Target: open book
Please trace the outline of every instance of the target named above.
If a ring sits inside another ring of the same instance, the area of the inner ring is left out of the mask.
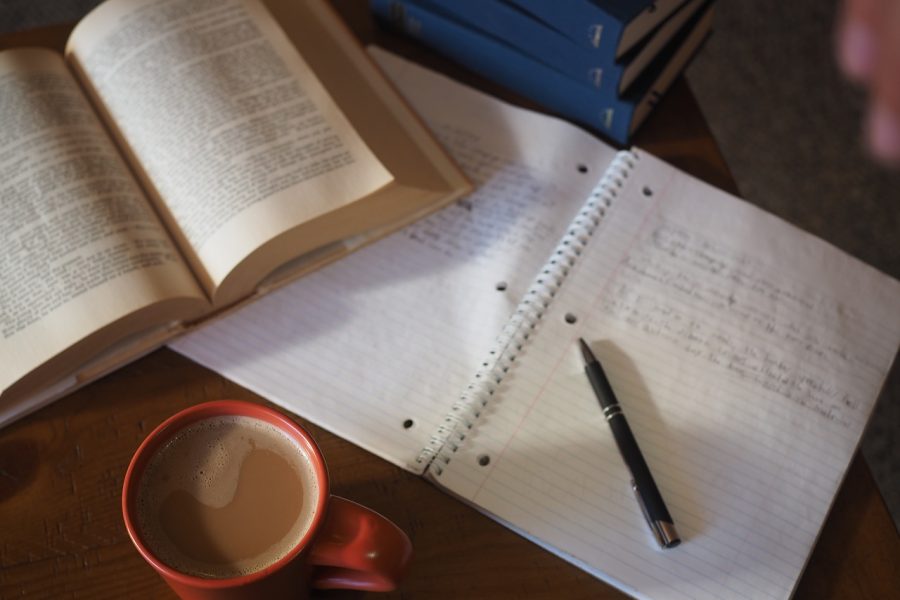
[[[174,349],[400,466],[417,473],[587,571],[636,596],[651,598],[785,598],[792,594],[900,344],[899,283],[816,238],[637,149],[618,153],[570,124],[509,106],[377,49],[373,53],[478,186],[473,195],[174,343]],[[585,375],[577,344],[578,336],[589,341],[608,374],[684,542],[673,550],[659,551],[633,497],[628,474]]]
[[[325,2],[285,0],[223,0],[218,2],[110,0],[83,19],[70,36],[64,56],[47,49],[27,48],[0,52],[0,306],[0,425],[160,344],[183,329],[409,223],[469,191],[468,182]]]

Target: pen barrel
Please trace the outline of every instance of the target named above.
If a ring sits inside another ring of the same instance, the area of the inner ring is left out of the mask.
[[[664,521],[669,523],[673,522],[647,464],[639,448],[636,440],[622,412],[618,411],[607,418],[615,440],[624,461],[633,478],[637,493],[640,495],[649,519]]]
[[[585,372],[599,402],[604,412],[607,408],[618,406],[618,402],[610,384],[602,368],[597,361],[586,364],[585,368]]]

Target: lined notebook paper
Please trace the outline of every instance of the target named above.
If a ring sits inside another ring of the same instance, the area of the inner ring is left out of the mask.
[[[900,323],[895,309],[900,285],[807,234],[637,151],[621,174],[622,184],[595,230],[573,255],[574,265],[499,385],[469,439],[431,474],[442,485],[544,545],[551,547],[636,596],[658,598],[784,598],[791,594],[857,444],[900,341]],[[675,550],[657,551],[630,489],[630,478],[586,378],[575,340],[588,339],[606,370],[685,543]]]
[[[389,460],[417,472],[543,546],[638,598],[787,598],[796,585],[900,343],[899,284],[827,244],[638,150],[617,153],[564,123],[510,107],[387,54],[373,52],[477,183],[480,190],[467,200],[293,284],[175,343],[177,350]],[[631,491],[630,479],[584,374],[576,342],[585,337],[605,368],[684,541],[677,549],[658,551]]]

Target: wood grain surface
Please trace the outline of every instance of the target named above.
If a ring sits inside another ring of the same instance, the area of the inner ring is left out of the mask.
[[[0,598],[175,598],[172,593],[130,545],[121,517],[120,494],[125,469],[140,441],[162,420],[181,409],[206,400],[230,398],[266,403],[263,399],[167,349],[161,349],[0,431]],[[422,480],[297,417],[318,441],[328,463],[334,493],[365,504],[398,523],[411,536],[415,549],[412,570],[400,589],[384,598],[623,598],[619,592],[529,542]],[[795,595],[801,599],[897,598],[900,588],[900,540],[863,459],[856,455]],[[687,85],[680,78],[634,141],[648,151],[724,189],[735,192],[734,183]],[[349,0],[335,4],[358,35],[512,101],[535,108],[486,81],[467,73],[408,41],[380,32],[372,23],[363,1]],[[0,48],[37,45],[61,48],[70,27],[54,27],[0,38]],[[318,598],[361,598],[360,593],[330,592],[314,595]]]

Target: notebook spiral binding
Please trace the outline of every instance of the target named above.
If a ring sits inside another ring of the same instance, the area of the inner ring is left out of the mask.
[[[608,209],[624,186],[639,157],[635,151],[619,151],[561,240],[498,337],[488,357],[476,373],[472,381],[453,404],[449,412],[415,460],[415,465],[427,467],[433,475],[440,476],[482,413],[488,406],[493,395],[546,310]]]

